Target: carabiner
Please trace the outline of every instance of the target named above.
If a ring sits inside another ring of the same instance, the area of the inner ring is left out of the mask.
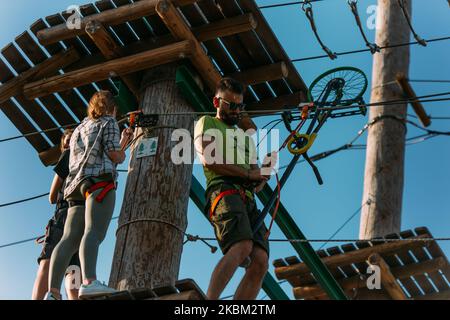
[[[297,132],[296,132],[289,141],[287,146],[290,153],[296,155],[301,155],[305,153],[310,149],[314,142],[318,134],[314,133],[309,134],[311,135],[305,134],[301,134]],[[305,140],[306,140],[306,144],[302,147],[300,149],[297,145],[297,144],[300,139]]]

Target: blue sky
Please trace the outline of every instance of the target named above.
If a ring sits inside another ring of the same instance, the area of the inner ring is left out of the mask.
[[[324,186],[318,186],[310,169],[303,165],[298,165],[282,194],[282,201],[308,238],[327,238],[360,206],[362,191],[365,156],[365,151],[352,150],[343,152],[317,163],[325,182]],[[403,204],[402,230],[423,226],[427,226],[435,237],[450,237],[450,205],[448,201],[450,186],[450,138],[438,137],[410,147],[406,150],[405,181]],[[51,169],[42,166],[35,151],[24,139],[1,143],[0,172],[0,204],[48,192],[53,174]],[[37,267],[36,259],[40,252],[40,247],[31,242],[0,250],[0,299],[29,299]],[[303,13],[298,6],[264,10],[264,14],[291,59],[323,54]],[[359,34],[347,4],[345,0],[328,0],[313,4],[320,34],[328,47],[335,52],[364,48],[364,44]],[[40,235],[54,210],[45,197],[31,202],[0,209],[0,245]],[[45,0],[17,0],[9,3],[2,1],[0,5],[0,47],[5,46],[37,19],[63,10],[73,4],[83,4],[88,1],[62,0],[57,1]],[[450,49],[449,42],[430,43],[427,47],[411,46],[410,79],[450,79],[450,67],[448,60]],[[450,32],[450,13],[447,1],[441,0],[422,1],[413,0],[413,20],[416,30],[424,39],[448,36]],[[200,243],[188,243],[184,249],[180,273],[180,278],[194,278],[206,292],[212,269],[221,257],[219,253],[212,255],[207,247]],[[333,120],[326,124],[313,148],[312,154],[339,146],[351,140],[367,121],[364,116]],[[316,76],[331,68],[348,65],[362,69],[371,80],[372,58],[370,52],[340,57],[336,60],[323,59],[303,62],[295,64],[306,83],[311,83]],[[117,221],[112,221],[106,240],[101,247],[97,274],[101,280],[108,281],[114,247]],[[188,233],[209,237],[214,235],[209,224],[194,205],[190,202],[188,216]],[[414,88],[418,95],[449,91],[449,84],[430,84],[414,83]],[[272,243],[271,248],[271,260],[296,254],[288,243]],[[435,116],[450,116],[449,102],[436,102],[426,105],[427,112]],[[0,138],[14,136],[20,133],[0,111]],[[338,234],[337,238],[357,238],[359,229],[359,215]],[[122,175],[119,181],[118,200],[115,215],[119,214],[126,176]],[[367,19],[366,8],[377,1],[358,1],[363,22]],[[232,294],[242,273],[240,269],[223,295]],[[448,131],[450,122],[435,120],[432,125],[433,129]],[[195,166],[194,175],[204,183],[201,167]],[[281,154],[280,164],[287,164],[291,157],[286,153]],[[283,238],[282,234],[275,225],[272,238]],[[273,0],[262,0],[257,3],[263,5],[284,2]],[[450,255],[450,243],[439,243],[446,253]],[[408,137],[422,132],[408,126]],[[274,118],[269,117],[256,121],[260,127]],[[364,27],[371,40],[375,32]],[[291,297],[291,288],[285,283],[283,287]],[[365,94],[366,101],[370,101],[370,91]],[[360,143],[365,143],[366,136],[362,135]]]

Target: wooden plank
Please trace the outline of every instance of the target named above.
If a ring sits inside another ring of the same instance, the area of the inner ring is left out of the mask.
[[[423,245],[423,244],[418,241],[406,241],[404,242],[396,242],[386,243],[356,251],[338,255],[326,257],[322,259],[322,262],[331,267],[344,265],[350,262],[355,263],[365,260],[370,255],[374,253],[380,253],[384,256],[394,254],[400,250],[406,250]],[[278,279],[284,279],[292,275],[302,275],[310,272],[308,267],[304,264],[297,264],[297,265],[279,268],[275,271]],[[419,236],[414,239],[420,239],[425,238],[424,236]]]
[[[383,255],[384,260],[392,267],[398,267],[404,265],[406,261],[411,262],[410,257],[408,257],[409,253],[408,251],[402,250],[403,251],[398,250],[395,254],[395,256],[391,255],[387,256],[388,255]],[[419,287],[415,282],[413,278],[408,277],[402,279],[400,281],[404,288],[408,291],[409,295],[414,296],[420,295],[422,294]],[[399,234],[391,234],[384,237],[390,239],[400,239]],[[421,246],[416,246],[419,247]]]
[[[372,265],[378,266],[380,268],[381,276],[381,282],[383,287],[394,300],[406,300],[407,298],[405,294],[393,275],[388,264],[383,259],[380,254],[376,253],[371,255],[368,259],[368,263]]]
[[[41,95],[40,101],[44,104],[51,115],[63,126],[69,125],[75,123],[76,121],[70,114],[67,110],[53,94],[47,95]],[[2,54],[16,72],[20,74],[30,69],[31,67],[30,65],[25,59],[14,45],[11,44],[2,49]]]
[[[95,87],[91,84],[77,88],[83,98],[88,102],[94,93],[97,91]],[[30,26],[30,31],[31,29],[32,33],[36,35],[38,31],[47,28],[47,25],[41,18],[34,23]],[[51,55],[57,54],[57,53],[62,51],[64,49],[61,43],[57,42],[57,43],[45,46],[44,47],[49,53]],[[71,68],[63,68],[64,73],[65,72]],[[82,59],[83,62],[87,59]],[[104,61],[103,57],[102,56],[102,61]]]
[[[284,62],[280,62],[247,70],[229,75],[231,77],[241,82],[245,85],[253,85],[270,81],[283,78],[287,76],[288,70]]]
[[[178,11],[171,2],[164,0],[160,0],[156,6],[156,11],[176,39],[181,40],[188,40],[192,42],[193,46],[193,50],[190,59],[192,63],[204,80],[206,84],[213,93],[217,85],[221,78],[221,76],[196,39],[192,32],[183,19]]]
[[[277,109],[294,108],[298,107],[298,101],[302,99],[303,92],[297,92],[292,94],[263,100],[258,102],[252,103],[247,106],[247,110],[250,111],[256,110],[263,111],[267,111],[266,115],[267,114],[278,112]]]
[[[236,35],[231,36],[227,36],[220,39],[224,46],[226,51],[227,51],[238,66],[239,71],[250,69],[258,66],[258,64],[254,61],[243,43],[238,39]],[[222,21],[225,17],[221,10],[218,7],[213,0],[204,0],[198,3],[198,6],[203,14],[205,15],[209,22],[213,22]],[[265,97],[272,97],[269,87],[265,84],[259,84],[251,87],[257,96],[258,98]],[[248,97],[251,93],[249,89],[245,101],[249,104]],[[252,101],[256,101],[253,98]]]
[[[254,0],[239,0],[240,8],[246,13],[252,13],[258,23],[258,25],[255,31],[264,46],[274,61],[285,61],[288,65],[289,71],[289,75],[286,81],[294,92],[299,91],[303,91],[306,99],[306,96],[308,88],[304,82],[293,64],[286,53],[261,12]]]
[[[429,253],[431,257],[435,258],[440,257],[444,257],[446,261],[447,262],[445,267],[440,269],[442,273],[443,277],[445,277],[450,283],[450,265],[446,256],[436,241],[432,241],[432,242],[427,243],[427,246],[422,249],[426,249]],[[429,238],[433,238],[433,237],[430,231],[425,227],[417,227],[419,228],[415,228],[415,233],[418,235],[425,236]]]
[[[395,278],[402,279],[432,271],[437,269],[445,265],[445,260],[441,257],[436,259],[435,259],[400,267],[391,268],[391,272]],[[341,278],[338,282],[341,287],[346,291],[350,292],[354,289],[357,289],[366,287],[366,280],[361,278],[357,275],[347,278]],[[296,288],[296,293],[298,298],[304,298],[309,299],[324,294],[323,289],[317,284],[312,284],[310,285],[306,285],[300,288]]]
[[[270,64],[276,62],[281,62],[284,60],[275,60],[270,56],[265,48],[261,45],[262,43],[255,32],[249,31],[237,35],[237,37],[247,50],[254,61],[257,65],[261,66]],[[243,14],[241,9],[236,1],[229,1],[217,0],[218,3],[222,9],[223,14],[228,17],[236,16]],[[289,94],[293,92],[284,80],[279,80],[277,79],[269,82],[270,87],[277,96]],[[259,99],[270,98],[270,96],[264,96]]]
[[[37,130],[26,117],[21,111],[11,100],[8,100],[0,104],[0,108],[5,115],[14,125],[19,131],[23,135],[25,135],[36,131]],[[33,147],[38,152],[42,152],[50,147],[49,143],[48,143],[41,134],[39,134],[24,137]]]
[[[342,271],[343,275],[344,278],[351,277],[357,275],[357,272],[356,272],[350,262],[349,264],[343,265],[339,268]],[[326,249],[327,253],[331,256],[339,255],[340,254],[344,254],[344,252],[337,246],[336,246]]]
[[[113,10],[109,10],[98,14],[87,17],[81,19],[81,29],[69,29],[63,22],[50,28],[45,29],[38,32],[37,36],[41,44],[46,45],[60,41],[69,39],[84,33],[84,29],[87,23],[93,19],[97,20],[106,26],[112,26],[122,24],[128,21],[135,20],[146,16],[155,14],[155,6],[158,0],[149,0],[145,1],[138,1],[129,5],[123,6]],[[174,3],[176,6],[194,3],[197,0],[175,0]]]
[[[100,65],[86,68],[50,78],[44,81],[39,81],[31,83],[25,86],[24,91],[29,98],[37,97],[52,92],[57,92],[80,86],[95,81],[99,81],[108,78],[112,72],[120,76],[124,75],[163,64],[176,61],[182,57],[186,57],[190,55],[192,51],[192,44],[188,41],[182,41],[176,44],[171,45],[139,54],[127,57],[112,60]]]
[[[404,93],[407,98],[413,100],[417,100],[417,97],[413,89],[409,83],[405,74],[399,73],[396,77],[397,84]],[[428,127],[431,123],[431,119],[427,114],[422,104],[418,101],[414,101],[409,103],[412,105],[413,109],[424,127]]]
[[[182,279],[184,280],[180,280],[175,283],[175,287],[179,290],[180,293],[188,291],[193,290],[197,292],[201,298],[201,300],[208,300],[207,296],[204,293],[201,289],[195,282],[194,280],[190,279]]]
[[[156,14],[146,15],[144,18],[148,23],[151,27],[154,35],[157,38],[164,35],[170,34],[170,32],[159,16],[155,13]],[[197,1],[194,1],[189,3],[186,3],[182,6],[186,5],[189,5],[194,3]],[[134,0],[134,2],[142,2],[142,0]]]
[[[72,46],[76,48],[81,55],[86,56],[90,55],[90,51],[86,50],[85,45],[80,38],[76,38],[70,39],[63,41],[64,45],[68,47]],[[48,24],[52,26],[57,25],[64,24],[67,22],[62,15],[58,14],[46,17]],[[106,90],[110,90],[115,95],[117,91],[112,83],[108,80],[100,81],[93,83],[101,89]],[[87,100],[88,102],[92,96],[91,94]],[[95,89],[94,93],[98,90]],[[86,37],[86,35],[83,36]]]
[[[28,81],[33,80],[41,79],[47,76],[53,75],[55,72],[59,70],[61,65],[68,65],[79,59],[78,53],[74,49],[70,49],[43,61],[41,65],[36,65],[28,70],[27,70],[11,80],[4,84],[0,88],[0,102],[7,100],[12,97],[16,95],[21,94],[23,87]]]
[[[252,30],[258,25],[251,14],[246,14],[235,17],[224,19],[215,23],[212,23],[197,27],[192,30],[196,37],[198,41],[202,42],[213,39],[221,37],[229,36],[241,33]]]
[[[134,31],[141,40],[144,39],[148,39],[152,37],[153,35],[151,29],[151,28],[145,20],[141,18],[142,19],[137,19],[129,22],[130,25]],[[129,0],[113,0],[113,3],[118,7],[119,7],[133,3]]]
[[[130,43],[138,41],[138,39],[131,29],[126,23],[121,23],[123,24],[118,24],[110,27],[116,33],[120,40],[125,46]],[[109,10],[116,10],[114,4],[109,0],[101,0],[95,2],[95,6],[99,9],[100,12],[106,12]]]
[[[402,261],[405,265],[415,263],[414,257],[420,262],[430,260],[426,255],[422,248],[418,248],[411,250],[410,255],[399,256]],[[430,280],[426,275],[422,274],[420,275],[414,276],[414,278],[422,290],[426,295],[437,291],[433,286],[431,282],[434,282],[433,279]],[[413,231],[409,230],[400,233],[400,238],[403,239],[411,238],[416,236]],[[433,272],[433,278],[438,281],[443,279],[439,275]],[[445,283],[445,287],[440,287],[444,290],[449,288]],[[427,275],[431,278],[431,274]]]
[[[16,99],[18,103],[30,117],[39,127],[39,131],[51,129],[58,126],[49,116],[34,100],[30,101],[22,95],[16,95]],[[14,104],[8,103],[5,108],[4,112],[9,117],[13,114],[12,110],[17,111],[17,128],[22,132],[21,130],[27,130],[33,127],[32,132],[37,131],[32,124],[28,125],[28,120],[25,122],[26,117],[22,113]],[[7,65],[0,59],[0,82],[4,83],[14,78],[14,75]],[[49,148],[50,146],[43,137],[44,142],[38,138],[33,138],[33,146],[40,152]],[[57,131],[51,131],[44,134],[52,143],[56,144],[60,143],[61,132]],[[39,143],[37,146],[36,144],[39,139]],[[25,133],[31,132],[29,131]]]
[[[287,264],[285,260],[281,258],[279,259],[277,259],[273,260],[272,264],[275,268],[280,267],[287,266]]]
[[[415,297],[414,300],[450,300],[450,290],[445,290],[447,291],[444,291],[428,295],[424,296]]]
[[[93,3],[92,3],[81,6],[80,7],[80,11],[84,18],[85,17],[92,16],[92,15],[100,13],[99,12],[99,11],[95,6]],[[120,42],[119,38],[114,34],[116,33],[111,33],[111,35],[116,43],[118,43]],[[88,26],[90,22],[89,21],[86,25],[86,27]],[[107,27],[107,29],[110,29],[110,27]],[[92,44],[95,46],[95,43]],[[92,20],[95,21],[97,20]]]
[[[100,50],[105,57],[109,60],[120,57],[119,45],[117,44],[106,29],[99,23],[95,21],[91,21],[91,22],[87,24],[86,29],[88,35]],[[136,75],[127,75],[120,78],[134,95],[138,102],[139,101],[140,91],[139,85],[139,81]]]
[[[74,48],[70,48],[67,53],[61,52],[49,58],[47,56],[38,44],[37,44],[27,31],[21,35],[16,38],[15,41],[24,52],[33,64],[38,65],[42,65],[55,58],[59,55],[67,54],[73,51],[76,55],[76,60],[78,60],[79,56],[77,52]],[[67,90],[69,91],[59,93],[62,99],[69,107],[76,116],[78,121],[83,119],[86,115],[86,105],[76,92],[73,90]],[[68,61],[59,64],[59,69],[65,68],[72,64]],[[47,76],[51,76],[59,74],[57,71],[46,74]]]
[[[167,286],[163,286],[157,287],[152,289],[155,294],[160,297],[163,296],[173,294],[178,294],[178,291],[176,287],[171,285]]]
[[[185,291],[181,293],[167,295],[160,297],[156,298],[156,300],[165,300],[163,301],[170,300],[176,300],[180,301],[193,300],[203,300],[199,293],[195,290],[191,290],[189,291]]]

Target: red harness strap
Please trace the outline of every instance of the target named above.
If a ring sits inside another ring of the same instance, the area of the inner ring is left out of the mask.
[[[100,189],[103,189],[98,195],[95,199],[98,202],[102,202],[106,196],[111,190],[116,189],[116,186],[114,182],[110,181],[111,182],[103,181],[92,185],[86,192],[85,196],[86,200],[89,196],[89,195],[96,191]]]
[[[209,214],[210,216],[210,220],[211,220],[215,213],[216,208],[221,199],[222,199],[226,196],[237,194],[240,194],[244,202],[245,202],[245,190],[241,189],[242,190],[234,189],[229,189],[231,190],[226,190],[222,192],[216,197],[211,205]]]

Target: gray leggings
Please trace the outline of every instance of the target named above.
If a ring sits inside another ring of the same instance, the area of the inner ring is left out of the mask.
[[[91,279],[96,278],[96,266],[99,246],[105,237],[111,220],[114,209],[116,195],[114,190],[110,191],[100,204],[94,198],[103,190],[97,190],[90,195],[87,199],[84,206],[76,206],[69,208],[62,239],[55,248],[52,254],[50,262],[49,279],[49,288],[60,289],[66,270],[70,262],[71,257],[79,250],[80,261],[83,279]],[[83,194],[89,187],[91,183],[83,181],[68,200],[84,200]]]

